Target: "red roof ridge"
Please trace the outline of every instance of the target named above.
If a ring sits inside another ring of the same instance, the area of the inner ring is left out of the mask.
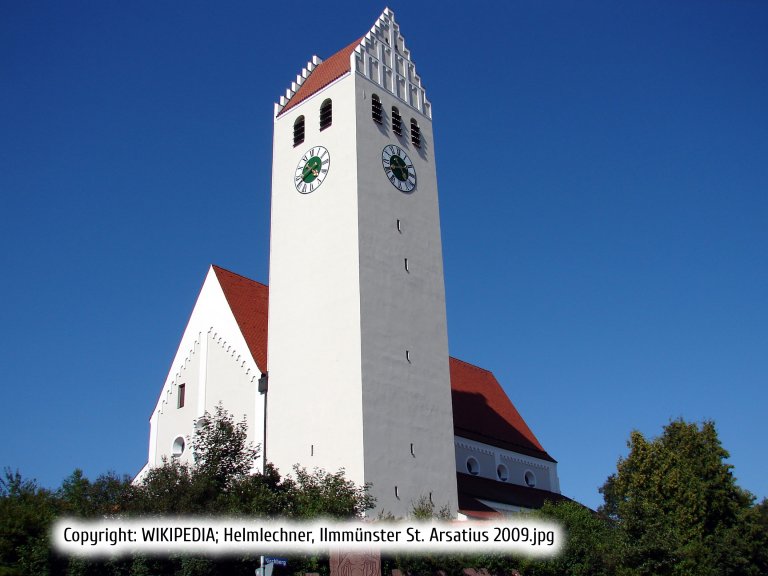
[[[449,360],[454,360],[452,361],[460,362],[472,368],[486,372],[492,375],[493,373],[492,371],[481,367],[466,361],[460,359],[453,356],[449,356]]]
[[[339,78],[351,71],[350,54],[362,43],[363,36],[335,53],[327,59],[320,62],[309,74],[304,81],[290,97],[287,102],[275,116],[281,115],[288,110],[306,100]]]
[[[268,306],[269,290],[268,286],[215,265],[212,266],[231,311],[248,347],[252,357],[259,369],[263,372],[267,372],[268,322]]]
[[[221,266],[215,264],[211,264],[211,267],[216,271],[221,271],[238,277],[243,279],[250,283],[258,284],[268,289],[268,285],[258,281],[254,280],[243,275],[232,271]],[[217,273],[218,278],[218,272]]]

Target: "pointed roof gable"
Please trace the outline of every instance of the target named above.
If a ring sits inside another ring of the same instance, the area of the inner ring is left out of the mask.
[[[276,118],[320,91],[331,83],[352,71],[366,78],[408,106],[431,118],[431,104],[426,98],[425,92],[397,23],[393,12],[386,8],[365,35],[336,53],[325,61],[314,55],[275,106],[275,114]]]
[[[259,368],[263,371],[267,370],[268,299],[268,287],[262,284],[214,265],[212,266],[227,301],[254,360]]]
[[[450,358],[450,373],[453,403],[454,430],[458,436],[554,462],[553,458],[548,455],[491,372],[455,358]]]

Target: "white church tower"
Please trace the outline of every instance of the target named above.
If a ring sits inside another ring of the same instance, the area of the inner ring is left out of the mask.
[[[268,365],[269,377],[266,458],[286,474],[296,462],[308,468],[343,469],[351,481],[372,483],[378,509],[404,516],[419,497],[431,498],[437,508],[446,504],[455,515],[457,508],[456,471],[443,268],[431,107],[393,13],[386,9],[366,35],[323,62],[315,56],[275,107],[272,192]]]

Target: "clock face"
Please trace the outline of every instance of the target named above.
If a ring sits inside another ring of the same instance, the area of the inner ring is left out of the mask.
[[[382,162],[385,173],[391,184],[403,192],[410,192],[416,187],[416,173],[412,162],[404,150],[395,145],[387,145],[382,152]]]
[[[321,185],[328,173],[330,160],[330,155],[327,149],[321,146],[317,146],[306,152],[302,157],[297,166],[294,179],[296,188],[300,193],[305,194],[311,193]]]

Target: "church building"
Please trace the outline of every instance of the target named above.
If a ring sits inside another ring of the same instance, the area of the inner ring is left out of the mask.
[[[556,461],[546,452],[490,372],[449,356],[442,252],[431,106],[393,13],[386,9],[367,33],[324,61],[314,56],[275,105],[274,122],[269,287],[216,266],[210,267],[151,418],[148,462],[138,477],[167,458],[192,459],[188,447],[196,419],[220,403],[237,419],[246,418],[250,441],[261,446],[259,469],[265,458],[286,475],[297,465],[334,472],[341,468],[355,484],[371,483],[379,510],[405,517],[415,501],[425,497],[459,517],[486,517],[541,506],[546,499],[561,500]]]

